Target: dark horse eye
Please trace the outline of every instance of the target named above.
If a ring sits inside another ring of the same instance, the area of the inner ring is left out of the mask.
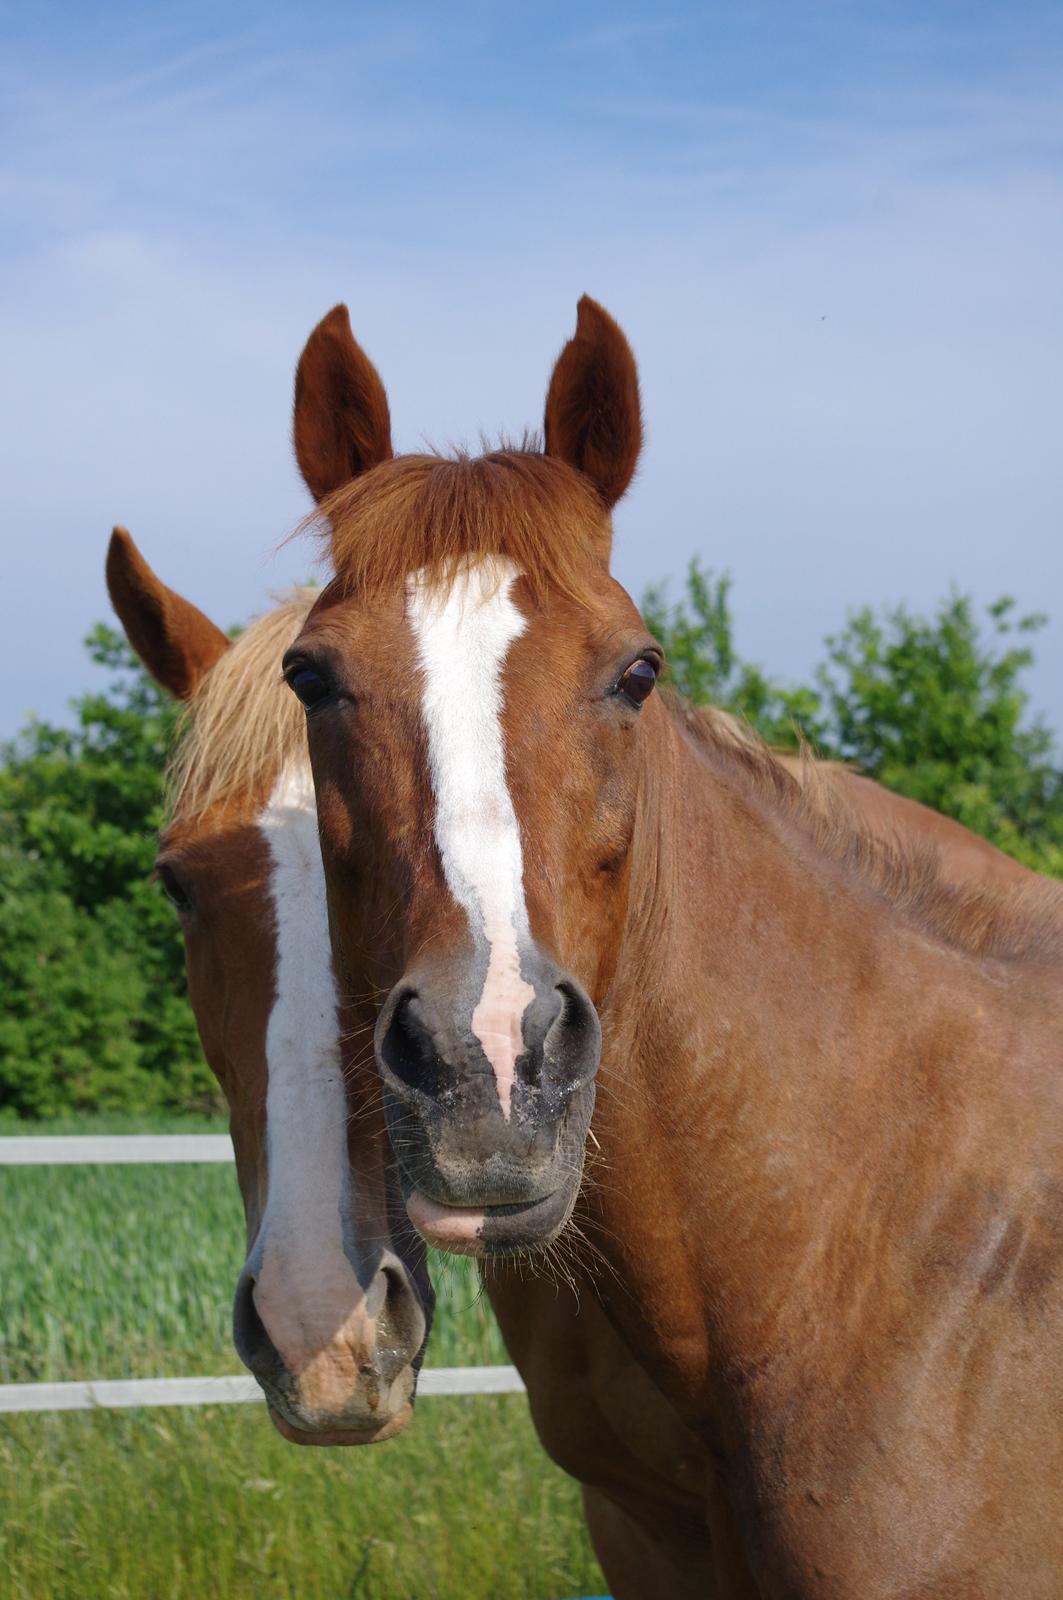
[[[178,910],[183,912],[191,909],[191,898],[171,868],[164,864],[158,867],[157,874],[164,891],[171,902]]]
[[[287,682],[306,710],[311,710],[327,698],[331,691],[330,686],[322,674],[310,667],[297,667],[288,674]]]
[[[651,693],[657,682],[658,670],[654,663],[645,658],[639,658],[626,670],[618,686],[618,694],[638,709]]]

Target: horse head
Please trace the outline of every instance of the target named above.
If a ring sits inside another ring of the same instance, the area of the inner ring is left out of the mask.
[[[313,331],[298,366],[295,411],[296,454],[329,535],[336,574],[285,657],[286,682],[305,706],[336,952],[342,968],[362,973],[368,955],[383,1007],[365,1006],[410,1218],[429,1243],[471,1254],[505,1252],[550,1241],[567,1221],[579,1188],[601,1042],[598,1008],[606,1001],[627,917],[631,849],[644,766],[640,757],[663,655],[628,596],[609,574],[612,509],[634,473],[641,440],[637,374],[627,341],[603,309],[584,298],[575,335],[556,363],[546,401],[544,451],[503,449],[479,457],[393,456],[385,390],[339,306]]]
[[[180,919],[185,944],[189,991],[205,1053],[226,1095],[247,1225],[247,1256],[235,1294],[233,1321],[236,1348],[265,1391],[273,1421],[287,1438],[305,1444],[359,1443],[389,1437],[407,1423],[432,1306],[423,1248],[406,1222],[372,1079],[349,1069],[361,1043],[345,1027],[331,959],[326,901],[302,717],[279,680],[279,657],[308,610],[311,596],[305,591],[231,641],[200,612],[160,582],[123,529],[114,531],[106,567],[110,594],[131,642],[155,680],[186,703],[186,724],[173,771],[173,808],[158,854],[157,874]]]

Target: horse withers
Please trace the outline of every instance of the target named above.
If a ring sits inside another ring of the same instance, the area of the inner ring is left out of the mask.
[[[156,872],[181,917],[190,995],[205,1054],[225,1093],[247,1225],[248,1250],[234,1300],[233,1327],[237,1350],[266,1393],[271,1417],[285,1437],[302,1444],[351,1444],[386,1439],[406,1426],[433,1304],[422,1246],[407,1223],[374,1088],[349,1068],[360,1046],[356,1033],[344,1034],[333,972],[313,793],[307,768],[302,714],[279,680],[279,657],[308,610],[310,594],[299,594],[231,641],[200,612],[156,579],[127,533],[119,529],[113,534],[106,570],[112,601],[133,646],[158,683],[187,703],[185,726],[172,774],[173,809],[159,848]]]

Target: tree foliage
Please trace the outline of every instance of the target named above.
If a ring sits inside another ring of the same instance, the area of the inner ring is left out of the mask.
[[[186,996],[181,937],[170,908],[151,879],[157,832],[163,817],[163,769],[178,714],[115,632],[100,625],[86,641],[91,659],[111,675],[107,688],[77,700],[71,728],[32,721],[0,759],[0,992],[0,1116],[40,1117],[88,1109],[143,1111],[216,1107],[218,1092],[202,1058]],[[1063,876],[1063,781],[1051,732],[1029,714],[1023,675],[1032,660],[1031,642],[1043,618],[1017,615],[1012,601],[1000,600],[981,618],[968,598],[953,594],[927,619],[903,609],[857,611],[827,646],[811,685],[784,685],[741,657],[735,647],[730,580],[693,564],[677,604],[660,585],[645,595],[644,614],[666,650],[675,687],[697,702],[711,701],[747,719],[773,743],[794,748],[802,735],[824,754],[848,761],[888,785],[956,817],[1034,867]]]
[[[181,939],[174,917],[151,878],[156,836],[162,817],[164,764],[177,710],[144,673],[119,635],[100,625],[86,641],[91,659],[112,674],[108,689],[79,699],[71,729],[33,721],[4,753],[0,774],[0,888],[4,935],[0,948],[0,985],[5,999],[0,1022],[0,1112],[35,1118],[83,1109],[142,1110],[215,1104],[216,1088],[203,1060],[187,1000]]]
[[[787,687],[770,678],[758,665],[740,659],[735,648],[730,596],[732,581],[729,574],[715,575],[693,560],[688,570],[685,599],[669,605],[665,584],[652,585],[643,596],[641,608],[644,620],[666,650],[669,680],[679,693],[696,704],[711,703],[744,719],[776,747],[796,749],[800,736],[813,740],[820,735],[820,694],[806,686]]]
[[[1039,615],[1016,615],[1014,602],[1006,596],[989,607],[980,623],[969,598],[953,593],[928,620],[899,607],[878,618],[869,608],[853,614],[842,634],[827,640],[828,659],[817,675],[828,737],[834,751],[883,783],[952,816],[1037,869],[1063,876],[1063,783],[1052,733],[1040,719],[1030,719],[1022,675],[1034,658],[1028,641],[1046,619]]]
[[[1038,614],[1018,615],[1012,599],[1000,598],[979,618],[969,597],[953,593],[927,618],[900,606],[877,613],[867,607],[852,614],[843,630],[826,641],[826,657],[810,686],[786,687],[738,656],[734,643],[729,578],[707,572],[695,561],[689,570],[685,598],[671,606],[660,586],[648,593],[643,613],[665,648],[672,680],[681,692],[697,702],[710,701],[745,718],[774,745],[793,748],[801,736],[824,755],[845,761],[890,787],[954,817],[1036,869],[1063,877],[1063,784],[1054,737],[1041,720],[1029,718],[1029,698],[1021,679],[1033,659],[1031,640],[1046,619]]]

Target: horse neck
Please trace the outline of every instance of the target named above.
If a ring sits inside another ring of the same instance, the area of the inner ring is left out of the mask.
[[[942,1025],[940,993],[908,946],[920,944],[927,961],[950,963],[951,1012],[964,1008],[965,963],[896,926],[883,906],[736,778],[725,762],[703,754],[670,716],[660,714],[647,741],[624,952],[602,1018],[606,1038],[594,1126],[603,1152],[590,1188],[606,1248],[634,1295],[615,1301],[625,1333],[674,1394],[708,1393],[723,1369],[768,1363],[822,1326],[823,1299],[851,1269],[872,1293],[853,1220],[865,1217],[908,1141],[924,1136],[927,1086],[903,1068],[922,1035]]]

